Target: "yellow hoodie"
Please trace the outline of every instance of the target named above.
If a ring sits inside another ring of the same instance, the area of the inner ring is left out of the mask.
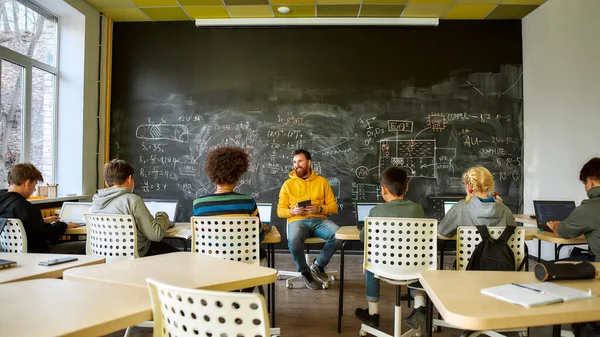
[[[277,209],[277,213],[280,218],[288,218],[289,222],[310,217],[317,217],[326,218],[328,214],[335,214],[338,210],[338,206],[331,187],[325,178],[317,174],[311,168],[311,173],[308,178],[304,179],[297,177],[295,171],[289,173],[290,179],[284,182],[279,195],[279,201]],[[292,216],[291,209],[295,207],[297,203],[310,199],[312,204],[323,207],[322,213],[318,214],[314,214],[306,213],[302,215]]]

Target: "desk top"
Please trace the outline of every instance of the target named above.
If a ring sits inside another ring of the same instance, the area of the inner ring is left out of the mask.
[[[148,290],[116,285],[94,283],[76,282],[52,279],[40,279],[0,285],[0,306],[0,323],[3,335],[12,337],[29,336],[99,336],[108,334],[152,319],[152,310]]]
[[[57,254],[13,253],[0,253],[0,259],[15,261],[18,262],[16,266],[0,270],[0,283],[5,283],[19,281],[42,278],[61,278],[63,271],[72,268],[97,264],[101,264],[105,262],[105,258],[98,256],[76,255]],[[68,256],[77,257],[79,260],[52,266],[38,266],[39,262]]]
[[[515,221],[518,222],[525,224],[537,226],[537,222],[536,219],[532,219],[530,214],[514,214]]]
[[[532,272],[459,271],[445,270],[433,270],[421,272],[420,281],[436,308],[447,322],[460,328],[472,330],[487,330],[533,326],[540,326],[600,320],[600,297],[530,308],[508,303],[480,293],[480,289],[511,283],[533,283],[538,282]],[[559,284],[584,290],[592,289],[593,294],[600,294],[600,279],[591,280],[576,280],[555,282]]]
[[[360,240],[360,231],[357,226],[341,226],[337,231],[335,235],[336,239],[343,240],[351,240],[356,241]]]
[[[558,244],[587,244],[587,242],[584,236],[582,234],[580,237],[572,239],[567,239],[556,237],[555,237],[553,233],[545,231],[538,231],[534,237],[542,241]]]
[[[190,288],[198,288],[214,290],[229,291],[271,283],[276,280],[277,270],[260,266],[226,260],[219,258],[188,252],[179,252],[167,254],[113,262],[102,265],[71,269],[64,272],[62,277],[66,280],[114,283],[146,288],[146,278],[150,277],[162,282],[173,285]]]

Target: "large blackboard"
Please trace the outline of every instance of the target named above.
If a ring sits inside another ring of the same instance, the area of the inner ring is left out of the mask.
[[[235,190],[255,196],[256,200],[277,202],[279,188],[292,168],[292,151],[303,147],[313,153],[313,169],[329,179],[340,206],[340,213],[332,218],[341,225],[354,224],[354,201],[359,200],[381,200],[378,182],[379,172],[389,165],[404,167],[411,176],[408,198],[421,204],[429,215],[433,214],[432,197],[464,194],[460,181],[463,170],[475,165],[485,165],[495,174],[498,192],[515,212],[521,207],[523,115],[520,22],[457,22],[426,29],[263,29],[206,30],[186,23],[115,24],[114,41],[111,122],[111,157],[129,160],[136,168],[136,193],[150,198],[176,198],[182,202],[177,221],[189,220],[193,198],[213,192],[214,187],[204,174],[203,163],[208,152],[218,146],[240,146],[250,154],[251,168]],[[275,224],[284,224],[273,212]]]

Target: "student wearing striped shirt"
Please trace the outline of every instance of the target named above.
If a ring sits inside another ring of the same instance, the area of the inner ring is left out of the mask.
[[[260,218],[256,202],[251,196],[237,193],[234,190],[243,174],[247,172],[249,165],[248,156],[243,149],[236,147],[219,147],[209,153],[205,162],[205,171],[210,180],[216,185],[216,191],[212,194],[200,197],[194,200],[193,205],[193,210],[194,216],[256,216]],[[262,241],[266,232],[271,229],[268,225],[261,224],[259,231],[260,237],[260,241]],[[266,252],[261,248],[260,253],[261,259],[266,257]]]

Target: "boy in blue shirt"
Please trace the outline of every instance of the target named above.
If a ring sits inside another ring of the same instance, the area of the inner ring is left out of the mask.
[[[382,197],[387,202],[374,207],[370,210],[369,217],[385,217],[408,218],[424,218],[424,210],[420,205],[408,200],[404,200],[404,196],[408,189],[408,176],[405,171],[397,167],[388,167],[380,174],[380,181]],[[374,277],[372,272],[366,270],[366,287],[368,306],[366,309],[358,308],[355,311],[355,316],[364,323],[375,328],[379,327],[379,318],[378,307],[380,288],[380,280]],[[418,293],[414,292],[413,295],[415,302],[413,311],[404,321],[410,328],[417,328],[425,318],[425,295],[421,292]],[[364,228],[360,228],[360,238],[364,243]]]

